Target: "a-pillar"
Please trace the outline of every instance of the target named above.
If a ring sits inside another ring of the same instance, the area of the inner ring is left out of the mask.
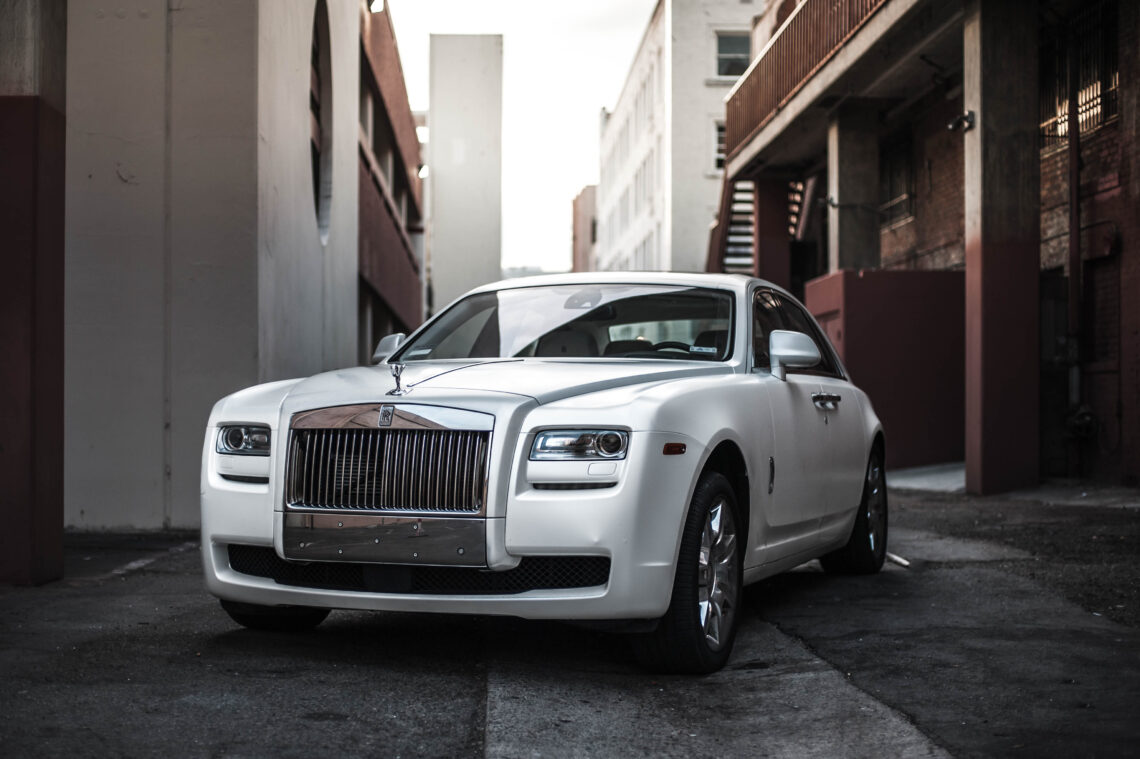
[[[827,145],[828,177],[828,250],[829,270],[875,268],[879,266],[879,182],[878,111],[873,105],[854,102],[842,105],[830,118]]]
[[[1038,27],[1036,2],[1021,0],[967,0],[964,21],[964,108],[974,114],[974,126],[964,133],[965,256],[966,260],[966,431],[966,488],[970,492],[984,495],[1038,484],[1038,397],[1039,375],[1038,294],[1040,249],[1040,160],[1037,142],[1038,96]]]
[[[63,301],[65,110],[66,0],[12,0],[0,3],[0,26],[4,37],[0,50],[0,249],[3,253],[4,274],[0,279],[0,356],[0,393],[4,400],[4,441],[0,449],[0,583],[37,584],[63,576]]]
[[[754,241],[754,275],[786,289],[790,287],[790,238],[788,230],[789,218],[789,180],[772,177],[761,176],[754,179],[753,237]]]

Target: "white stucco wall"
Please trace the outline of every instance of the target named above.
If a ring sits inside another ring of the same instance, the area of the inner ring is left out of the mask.
[[[596,255],[599,268],[629,269],[638,263],[632,252],[649,229],[660,223],[663,232],[656,241],[657,267],[677,271],[702,271],[707,255],[709,227],[715,217],[723,172],[715,167],[716,123],[724,120],[724,99],[735,79],[716,76],[717,32],[750,32],[753,18],[768,5],[762,0],[663,0],[660,14],[653,14],[630,70],[625,87],[601,131],[600,156],[603,164],[599,186],[599,242]],[[661,145],[660,170],[654,173],[654,202],[636,214],[631,208],[629,224],[620,223],[620,209],[625,188],[631,188],[642,150],[649,147],[636,140],[628,158],[612,148],[622,141],[621,129],[633,112],[638,83],[649,62],[661,61],[663,90],[654,107],[660,109],[653,120],[653,140]]]
[[[666,103],[670,84],[667,37],[667,3],[656,6],[613,110],[603,115],[599,153],[602,164],[597,196],[599,241],[595,251],[595,267],[602,270],[669,269],[668,230],[668,212],[669,194],[665,192],[670,139]]]
[[[502,102],[502,35],[432,35],[430,44],[428,165],[430,169],[431,283],[435,312],[473,287],[499,279],[501,272]]]
[[[671,268],[676,271],[704,271],[707,256],[710,224],[715,220],[723,172],[715,167],[716,123],[725,119],[724,100],[736,78],[716,77],[717,32],[750,32],[752,16],[758,12],[759,4],[728,0],[700,0],[696,2],[674,2],[672,22],[673,52],[672,64],[674,109],[671,162],[673,167],[671,236],[672,248]]]
[[[331,1],[337,112],[334,203],[328,246],[313,245],[301,228],[307,220],[315,229],[308,150],[309,53],[314,5],[309,1],[265,5],[254,0],[184,0],[170,13],[164,0],[141,0],[117,7],[86,0],[68,2],[66,219],[65,224],[65,525],[85,529],[196,527],[201,446],[209,409],[220,396],[264,378],[352,363],[356,334],[356,128],[359,7],[353,0]],[[285,316],[283,305],[293,298],[303,306]]]

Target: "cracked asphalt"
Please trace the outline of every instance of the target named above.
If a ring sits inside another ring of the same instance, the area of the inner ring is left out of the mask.
[[[573,626],[499,618],[336,612],[313,633],[290,635],[246,631],[233,624],[202,587],[196,535],[172,533],[136,535],[74,534],[67,537],[67,579],[37,588],[0,588],[0,751],[5,756],[420,756],[459,757],[666,756],[817,757],[1134,756],[1140,739],[1140,631],[1137,610],[1140,502],[1102,506],[893,492],[890,551],[910,561],[871,577],[831,577],[811,565],[748,588],[736,652],[725,671],[706,677],[660,677],[636,669],[623,638]]]

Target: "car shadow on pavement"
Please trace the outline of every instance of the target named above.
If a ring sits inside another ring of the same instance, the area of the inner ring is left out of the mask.
[[[561,622],[533,621],[504,617],[376,612],[334,611],[320,627],[305,633],[283,633],[233,628],[206,641],[221,655],[281,659],[294,662],[299,658],[314,666],[345,664],[382,667],[388,671],[414,673],[442,667],[463,667],[493,659],[526,663],[541,662],[544,667],[556,670],[610,669],[629,666],[628,642],[623,637]]]

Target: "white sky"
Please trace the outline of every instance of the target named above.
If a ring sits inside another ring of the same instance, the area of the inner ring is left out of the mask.
[[[502,34],[504,50],[503,115],[502,266],[537,266],[551,271],[570,268],[572,200],[582,187],[598,181],[598,142],[600,109],[613,108],[657,0],[578,0],[569,3],[540,0],[388,0],[413,111],[428,109],[429,34]]]

